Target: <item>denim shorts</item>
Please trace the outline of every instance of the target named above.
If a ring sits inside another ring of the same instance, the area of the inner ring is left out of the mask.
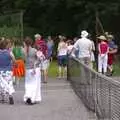
[[[67,55],[61,55],[63,56],[58,56],[58,64],[59,66],[63,66],[63,67],[67,66]]]

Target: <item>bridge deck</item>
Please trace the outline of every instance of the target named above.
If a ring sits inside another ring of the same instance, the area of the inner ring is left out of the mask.
[[[19,86],[16,87],[16,93],[14,96],[15,100],[15,104],[11,106],[6,103],[2,104],[0,102],[0,109],[1,107],[0,114],[0,119],[3,120],[96,120],[93,114],[87,110],[81,101],[76,95],[72,89],[69,83],[65,80],[58,80],[54,78],[49,78],[48,83],[46,84],[42,84],[42,101],[40,104],[36,104],[31,106],[25,105],[23,101],[22,101],[24,93],[24,83],[22,80],[19,85]]]

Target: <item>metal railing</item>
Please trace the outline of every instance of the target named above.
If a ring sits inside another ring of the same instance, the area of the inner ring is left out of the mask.
[[[120,82],[106,76],[98,73],[87,66],[81,63],[78,59],[72,58],[70,58],[68,62],[68,79],[71,83],[75,92],[82,100],[86,107],[95,112],[99,120],[120,120]]]

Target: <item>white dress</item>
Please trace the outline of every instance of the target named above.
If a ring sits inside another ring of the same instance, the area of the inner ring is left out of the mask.
[[[26,61],[26,66],[25,81],[25,92],[24,97],[24,101],[25,103],[28,98],[31,99],[32,104],[33,103],[42,101],[41,100],[41,75],[40,71],[39,62],[38,63],[34,69],[33,66],[37,60],[36,55],[37,57],[36,53],[37,53],[36,49],[30,47],[29,50],[29,56],[27,57],[26,58],[27,63]]]
[[[26,70],[25,83],[25,90],[24,101],[26,101],[29,97],[31,99],[32,103],[39,102],[41,101],[41,77],[40,68],[39,67],[35,69],[35,73],[33,73],[33,69],[30,69]]]

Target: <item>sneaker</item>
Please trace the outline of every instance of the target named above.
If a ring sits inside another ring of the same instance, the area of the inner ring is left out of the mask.
[[[47,81],[43,81],[44,84],[47,84]]]
[[[29,97],[26,101],[26,102],[28,105],[32,105],[33,104],[30,98]]]
[[[14,104],[14,100],[12,96],[10,96],[9,99],[9,104]]]

